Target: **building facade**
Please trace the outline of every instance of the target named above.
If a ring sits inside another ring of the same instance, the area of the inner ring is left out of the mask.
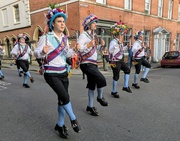
[[[85,18],[90,14],[94,14],[98,16],[99,20],[97,28],[97,31],[99,38],[104,38],[106,42],[107,47],[112,37],[109,32],[111,25],[120,20],[124,22],[129,26],[129,30],[125,37],[125,42],[129,42],[127,38],[131,35],[134,35],[135,32],[139,30],[144,30],[145,34],[145,38],[144,42],[149,45],[152,53],[152,57],[154,62],[159,62],[166,51],[173,50],[180,50],[180,0],[36,0],[0,0],[0,44],[3,44],[6,51],[6,57],[11,58],[10,52],[13,47],[13,45],[17,38],[17,34],[22,33],[26,34],[28,38],[27,41],[31,46],[35,48],[40,36],[43,34],[46,26],[45,18],[44,14],[48,12],[47,11],[49,7],[49,3],[55,4],[66,11],[67,17],[67,24],[66,33],[71,41],[72,46],[76,39],[77,31],[83,32],[82,24]],[[134,43],[134,38],[129,41]],[[102,31],[105,31],[105,33],[102,37]]]

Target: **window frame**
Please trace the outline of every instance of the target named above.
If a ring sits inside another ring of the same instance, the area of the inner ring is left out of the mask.
[[[129,38],[132,34],[132,28],[129,28],[126,34],[124,34],[124,43],[123,41],[124,45],[129,42],[131,43],[131,38],[129,41]]]
[[[150,30],[144,30],[144,44],[146,47],[147,43],[149,46],[150,40]],[[146,41],[146,39],[147,39],[147,40]]]
[[[1,12],[2,12],[2,23],[4,27],[7,26],[8,26],[8,20],[7,16],[8,18],[8,13],[7,8],[3,8]]]
[[[124,9],[128,10],[132,10],[132,0],[124,0]]]
[[[19,23],[20,21],[20,16],[19,5],[17,4],[15,5],[13,5],[13,13],[14,19],[14,23]],[[16,9],[17,8],[19,9]]]
[[[106,0],[96,0],[96,3],[105,4],[106,4]]]
[[[171,37],[171,33],[167,34],[166,35],[166,44],[165,42],[166,46],[165,51],[168,52],[166,51],[170,51],[170,47]]]
[[[146,14],[150,14],[151,4],[151,0],[145,0],[145,5],[144,9]],[[148,5],[148,9],[147,7]]]
[[[173,7],[173,0],[169,0],[168,11],[168,19],[172,19],[172,13],[173,9],[172,11]]]
[[[124,34],[124,38],[123,45],[126,46],[128,42],[129,43],[130,43],[131,46],[131,38],[129,39],[130,36],[132,36],[132,28],[129,28],[126,34]],[[126,49],[125,48],[124,53],[128,53],[128,49]]]
[[[180,36],[180,33],[177,33],[176,35],[176,39],[175,46],[177,52],[179,49]]]
[[[163,6],[164,0],[159,0],[158,3],[158,17],[162,17],[163,13]]]
[[[180,21],[180,2],[178,5],[178,21]]]

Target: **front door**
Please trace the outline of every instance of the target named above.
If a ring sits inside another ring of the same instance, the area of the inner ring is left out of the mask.
[[[156,34],[154,37],[154,57],[153,61],[155,62],[159,62],[162,58],[163,54],[164,56],[165,50],[165,46],[166,46],[165,42],[166,38],[166,34]]]
[[[154,52],[153,61],[155,62],[159,62],[162,58],[162,57],[164,54],[166,50],[164,49],[166,49],[166,45],[167,35],[169,35],[169,33],[166,29],[159,26],[158,28],[157,26],[157,28],[153,30],[154,36]]]

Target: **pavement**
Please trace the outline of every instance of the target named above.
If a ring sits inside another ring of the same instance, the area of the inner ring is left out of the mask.
[[[17,69],[16,65],[12,65],[12,60],[2,60],[2,68],[6,68],[10,69],[17,70]],[[30,71],[33,71],[38,73],[39,67],[36,61],[33,61],[29,68]],[[107,71],[104,71],[102,67],[102,63],[99,63],[98,66],[99,69],[102,74],[107,75],[112,74],[112,71],[110,67],[109,67]],[[81,72],[80,68],[76,68],[78,69],[71,69],[72,75],[80,75],[82,74],[82,70]],[[160,67],[160,63],[151,63],[151,70],[154,69],[158,68]],[[133,73],[134,68],[133,66],[131,70]]]

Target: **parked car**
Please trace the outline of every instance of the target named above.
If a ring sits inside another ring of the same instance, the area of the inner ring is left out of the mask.
[[[166,52],[163,56],[161,62],[161,67],[172,66],[180,66],[180,52],[178,51],[168,51],[170,52]]]

